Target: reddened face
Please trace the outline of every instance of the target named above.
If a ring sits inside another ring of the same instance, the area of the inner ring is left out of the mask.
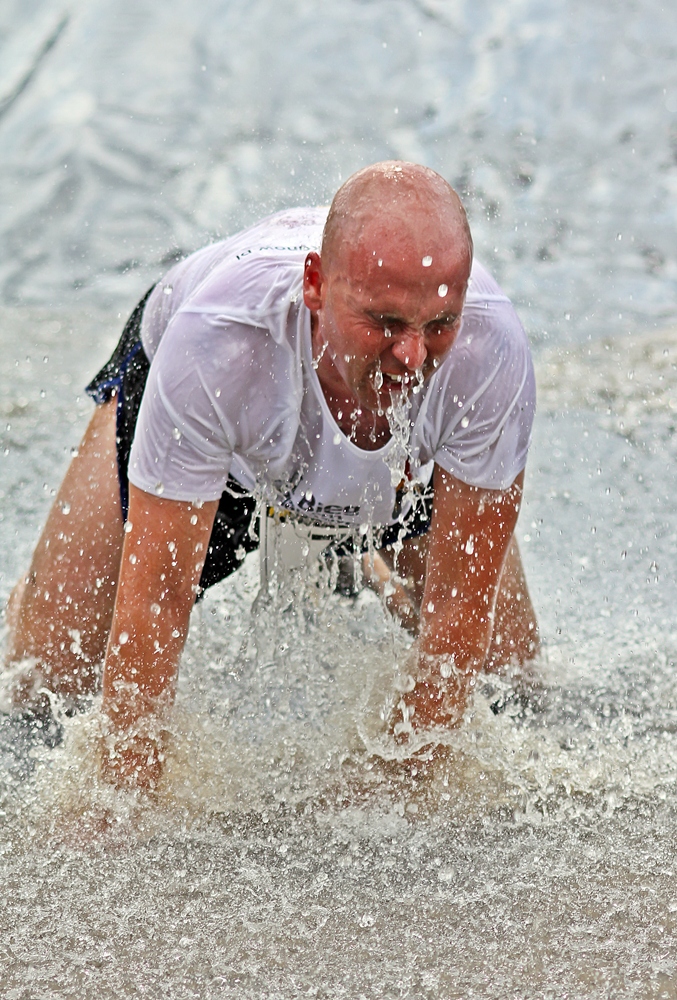
[[[408,211],[391,212],[389,219],[376,212],[334,252],[326,265],[317,253],[307,255],[304,277],[304,300],[312,315],[313,345],[321,383],[334,394],[353,399],[358,406],[378,412],[388,407],[391,394],[401,391],[403,386],[429,377],[451,348],[458,332],[471,264],[471,254],[465,233],[456,220],[432,217],[428,206],[406,206]]]

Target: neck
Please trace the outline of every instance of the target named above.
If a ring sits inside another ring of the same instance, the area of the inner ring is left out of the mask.
[[[358,447],[364,450],[377,450],[387,443],[391,436],[390,428],[385,414],[380,416],[372,411],[360,407],[355,398],[345,394],[335,394],[330,387],[325,386],[320,378],[320,383],[325,399],[334,419],[346,437]]]

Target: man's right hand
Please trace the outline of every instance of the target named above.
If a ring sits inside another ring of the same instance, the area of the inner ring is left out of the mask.
[[[102,739],[100,764],[102,777],[118,789],[139,790],[151,793],[157,789],[162,773],[166,738],[127,734],[112,733]]]

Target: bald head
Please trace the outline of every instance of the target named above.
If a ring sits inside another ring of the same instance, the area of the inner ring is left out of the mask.
[[[368,243],[374,254],[387,250],[393,234],[397,233],[399,241],[409,233],[419,243],[428,239],[432,247],[442,243],[467,257],[469,271],[473,252],[472,239],[465,211],[456,193],[446,180],[430,168],[408,162],[385,161],[364,168],[350,177],[335,194],[325,225],[321,253],[323,267],[325,271],[341,265],[356,247]]]

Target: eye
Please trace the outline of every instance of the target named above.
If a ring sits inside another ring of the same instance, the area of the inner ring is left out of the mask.
[[[379,316],[379,322],[386,336],[390,336],[398,332],[402,327],[402,321],[393,316]]]
[[[371,314],[368,319],[376,326],[377,326],[386,338],[390,338],[399,333],[403,325],[402,320],[394,316],[382,314]]]
[[[447,335],[455,330],[459,321],[459,317],[452,316],[448,317],[443,317],[427,325],[426,331],[429,336],[440,336]]]

